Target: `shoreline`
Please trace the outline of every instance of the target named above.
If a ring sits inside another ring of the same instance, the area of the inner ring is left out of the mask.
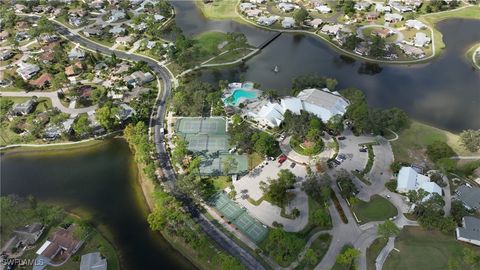
[[[278,29],[259,25],[252,21],[247,19],[237,11],[238,1],[235,6],[235,16],[218,18],[210,15],[203,10],[206,8],[200,5],[206,5],[202,3],[195,3],[195,5],[199,10],[203,17],[209,20],[229,20],[252,26],[257,28],[274,32],[289,33],[296,34],[311,35],[315,38],[323,41],[333,50],[338,53],[355,59],[372,63],[399,65],[405,65],[407,66],[421,64],[425,64],[441,56],[443,51],[446,47],[444,42],[442,33],[438,30],[436,26],[439,22],[450,19],[466,19],[479,20],[480,18],[462,14],[458,15],[456,14],[444,17],[442,14],[454,12],[461,12],[465,9],[479,9],[480,5],[469,5],[450,10],[433,13],[422,14],[417,19],[422,21],[428,25],[432,35],[432,54],[421,59],[405,60],[394,61],[388,60],[374,59],[358,55],[353,52],[348,51],[324,37],[321,34],[307,30],[299,29]]]

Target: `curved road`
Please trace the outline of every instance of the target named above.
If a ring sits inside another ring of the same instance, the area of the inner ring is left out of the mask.
[[[156,102],[157,110],[152,114],[153,118],[151,122],[153,126],[155,146],[158,154],[159,166],[163,169],[165,183],[167,187],[177,198],[181,200],[205,233],[216,242],[216,244],[238,259],[249,269],[265,269],[261,263],[254,257],[221,231],[203,215],[192,201],[185,197],[175,193],[174,188],[176,177],[173,171],[168,154],[163,143],[164,135],[160,132],[160,128],[163,127],[166,110],[165,104],[171,90],[173,77],[169,70],[167,69],[157,61],[153,59],[134,54],[130,54],[125,52],[111,49],[82,37],[72,32],[67,28],[54,20],[51,21],[57,23],[57,32],[73,42],[80,44],[88,49],[100,52],[109,55],[113,53],[118,57],[130,61],[145,61],[149,66],[163,82],[163,89],[161,97]],[[32,17],[39,18],[39,16],[23,14]]]

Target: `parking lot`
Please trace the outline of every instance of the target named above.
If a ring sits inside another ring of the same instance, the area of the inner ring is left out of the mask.
[[[245,207],[249,213],[264,224],[270,226],[275,222],[281,223],[286,231],[296,232],[304,228],[308,222],[308,198],[304,191],[301,190],[301,183],[306,177],[306,167],[297,164],[292,168],[293,162],[288,159],[279,166],[278,159],[273,161],[268,161],[268,164],[258,166],[248,174],[242,177],[237,181],[233,183],[237,193],[236,202]],[[291,202],[285,207],[286,213],[290,213],[295,208],[300,209],[300,215],[295,219],[289,219],[281,216],[281,208],[263,200],[259,205],[254,205],[249,202],[247,198],[249,197],[257,202],[264,195],[260,187],[260,182],[263,181],[268,183],[268,179],[278,178],[277,173],[283,169],[288,169],[294,173],[297,177],[297,181],[295,185],[295,189],[290,191],[295,194]]]

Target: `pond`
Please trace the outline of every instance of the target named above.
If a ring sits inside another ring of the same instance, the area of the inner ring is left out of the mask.
[[[337,88],[354,87],[364,90],[370,105],[383,108],[398,107],[406,111],[412,118],[429,123],[435,126],[453,131],[458,131],[468,128],[480,129],[480,72],[474,70],[464,56],[465,51],[474,43],[480,41],[480,20],[452,19],[438,23],[438,28],[442,32],[447,49],[443,51],[441,56],[425,64],[411,65],[399,65],[387,64],[373,65],[343,57],[324,42],[311,36],[299,34],[283,34],[260,53],[247,61],[243,65],[200,71],[199,78],[217,85],[218,80],[223,79],[234,81],[242,78],[259,83],[262,89],[276,89],[281,95],[290,94],[291,79],[303,74],[313,73],[337,79],[339,83]],[[172,1],[178,13],[177,24],[187,34],[192,35],[207,31],[242,31],[253,45],[257,45],[268,39],[273,33],[229,20],[217,21],[205,19],[192,1]],[[278,73],[272,71],[276,65],[279,69]]]
[[[0,160],[1,166],[1,195],[16,194],[22,196],[34,195],[38,200],[58,204],[73,212],[89,218],[114,245],[120,258],[122,269],[152,269],[161,267],[163,269],[196,269],[192,264],[173,248],[169,244],[159,233],[152,232],[149,228],[146,219],[147,211],[137,179],[137,174],[128,145],[122,140],[117,139],[107,141],[97,146],[82,150],[54,151],[3,155]]]

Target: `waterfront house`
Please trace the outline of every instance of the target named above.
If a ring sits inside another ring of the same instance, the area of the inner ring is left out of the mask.
[[[326,34],[336,36],[338,33],[343,27],[343,25],[339,24],[336,24],[332,25],[324,25],[320,31]]]
[[[398,44],[400,48],[407,56],[411,56],[418,59],[418,58],[422,58],[426,56],[425,55],[422,49],[406,44]]]
[[[463,185],[457,188],[456,193],[455,191],[456,196],[456,200],[457,199],[462,202],[465,207],[470,210],[480,211],[480,188],[476,187],[474,187],[468,184],[469,185]]]
[[[75,236],[74,232],[75,228],[75,224],[71,224],[67,229],[61,228],[57,229],[41,247],[37,250],[36,254],[44,257],[56,263],[62,263],[69,259],[72,255],[76,253],[83,243],[83,242]]]
[[[368,55],[369,51],[369,49],[366,43],[365,42],[361,42],[363,43],[360,43],[355,47],[354,52],[359,55],[363,56],[364,55]]]
[[[310,26],[316,29],[318,29],[321,25],[323,22],[323,20],[319,18],[316,18],[312,20],[306,21],[306,25]]]
[[[107,260],[100,255],[100,252],[94,252],[82,255],[80,263],[80,270],[107,270]]]
[[[267,26],[271,26],[272,25],[278,20],[279,16],[270,16],[268,17],[262,16],[258,18],[257,23],[261,25]]]
[[[423,23],[417,20],[408,20],[405,22],[405,26],[408,28],[413,28],[417,30],[419,30],[426,29],[426,25]]]
[[[252,10],[247,10],[245,13],[248,18],[255,18],[261,15],[263,11],[259,9],[250,9]]]
[[[285,17],[282,22],[282,27],[285,28],[291,28],[295,26],[295,21],[293,17]]]
[[[166,19],[165,18],[165,17],[159,14],[155,14],[153,17],[155,22],[160,22]]]
[[[421,32],[417,32],[414,37],[413,42],[414,46],[419,47],[423,47],[427,45],[431,42],[431,40],[425,33]]]
[[[472,216],[466,216],[462,218],[462,227],[457,227],[456,230],[456,234],[457,240],[472,244],[478,246],[480,246],[480,219]]]
[[[116,112],[115,117],[121,122],[123,122],[127,120],[131,117],[136,114],[136,112],[133,108],[128,105],[124,103],[120,103],[122,104],[119,104],[119,110]]]
[[[2,248],[2,252],[4,252],[11,255],[15,253],[21,248],[22,248],[34,245],[43,233],[45,228],[45,226],[41,223],[35,223],[17,228],[13,230],[11,237]]]

